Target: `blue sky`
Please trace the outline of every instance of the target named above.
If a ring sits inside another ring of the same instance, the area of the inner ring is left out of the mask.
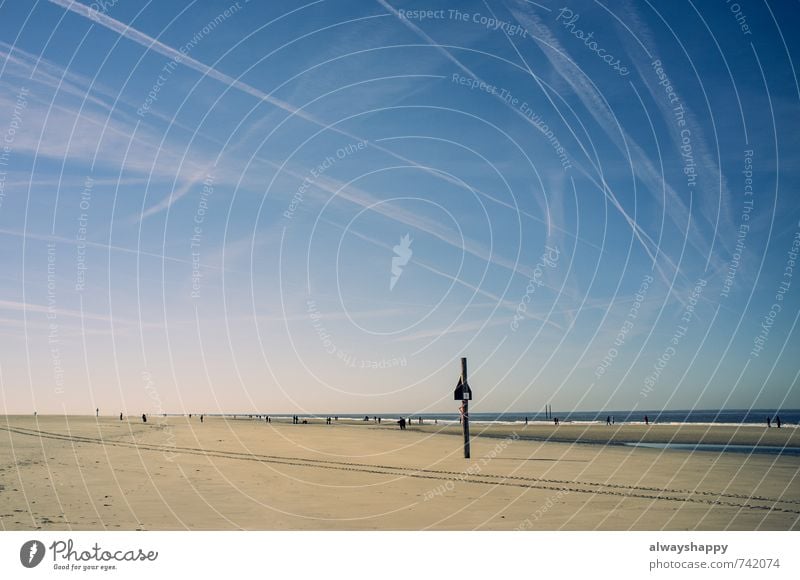
[[[0,5],[0,390],[4,412],[239,412],[451,412],[459,357],[468,356],[475,411],[583,410],[800,407],[797,322],[800,304],[798,170],[797,12],[789,3],[411,2],[198,2],[189,3],[51,1]]]

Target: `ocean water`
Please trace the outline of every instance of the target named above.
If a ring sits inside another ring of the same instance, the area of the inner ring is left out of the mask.
[[[749,445],[731,444],[724,445],[716,444],[698,444],[664,443],[643,443],[625,442],[621,444],[625,446],[644,448],[666,450],[722,452],[735,453],[756,454],[783,455],[800,456],[800,448],[796,447],[780,446]]]

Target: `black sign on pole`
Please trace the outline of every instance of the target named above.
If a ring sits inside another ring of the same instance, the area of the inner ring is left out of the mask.
[[[454,393],[454,399],[463,401],[459,410],[461,417],[461,422],[463,427],[464,441],[464,457],[469,460],[470,456],[469,414],[468,403],[472,398],[472,392],[467,380],[467,359],[462,357],[461,360],[462,371]]]

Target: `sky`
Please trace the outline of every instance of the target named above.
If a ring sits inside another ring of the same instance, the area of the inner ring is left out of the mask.
[[[0,410],[4,413],[292,413],[452,413],[461,357],[468,357],[473,412],[604,410],[799,408],[800,206],[800,97],[797,5],[787,2],[697,2],[365,1],[257,2],[218,0],[171,2],[42,0],[0,3]]]

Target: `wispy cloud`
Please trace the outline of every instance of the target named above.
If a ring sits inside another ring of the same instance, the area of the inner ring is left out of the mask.
[[[117,170],[123,166],[126,171],[146,175],[155,180],[183,179],[185,172],[192,175],[208,164],[211,160],[190,160],[182,164],[183,151],[167,142],[159,147],[160,137],[145,127],[138,130],[131,141],[136,122],[122,114],[103,98],[104,89],[77,74],[71,73],[44,59],[0,44],[0,58],[7,57],[7,65],[0,80],[0,109],[13,110],[17,92],[22,85],[29,89],[26,108],[22,114],[21,128],[14,137],[13,153],[54,159],[63,163],[72,162],[88,172],[93,164]]]
[[[289,103],[199,61],[128,25],[105,14],[90,10],[89,6],[70,0],[48,0],[52,3],[90,20],[115,32],[121,36],[148,49],[173,59],[178,59],[184,65],[206,76],[287,112],[292,116],[305,120],[326,130],[332,131],[355,141],[364,141],[364,138],[318,118],[302,108]],[[397,153],[379,143],[371,142],[372,147],[424,172],[462,188],[462,183],[451,177]],[[513,205],[475,188],[476,193],[494,202],[520,211]],[[362,20],[386,17],[381,14],[362,18]],[[522,212],[527,217],[540,221],[538,216]],[[168,204],[161,209],[169,208]]]
[[[190,265],[194,264],[189,260],[181,259],[163,254],[151,252],[135,248],[131,248],[86,240],[80,242],[88,247],[92,247],[110,252],[119,252],[141,256],[152,257],[169,262]],[[75,246],[79,244],[78,240],[61,236],[46,234],[38,234],[30,231],[25,232],[3,228],[0,228],[0,234],[16,237],[29,240],[34,240],[48,242],[56,242]],[[205,261],[199,265],[201,269],[222,269],[212,264],[207,264]]]
[[[706,256],[710,255],[711,245],[690,222],[689,208],[667,180],[661,169],[655,166],[650,156],[624,127],[598,89],[569,57],[569,53],[539,16],[522,2],[518,2],[511,10],[517,21],[535,34],[533,38],[541,45],[542,51],[552,68],[579,99],[620,153],[630,160],[630,168],[645,185],[644,192],[652,196],[656,201],[661,202],[660,193],[665,192],[669,198],[662,204],[664,210],[676,226],[687,235],[690,242],[697,250]],[[602,171],[595,165],[589,152],[583,149],[586,161],[590,164],[597,179],[589,172],[583,171],[604,193],[619,212],[630,225],[634,233],[653,261],[656,257],[657,246],[655,241],[637,221],[631,217],[618,200],[612,189],[603,177]],[[671,269],[677,270],[677,266],[668,255],[660,254]],[[522,54],[516,51],[534,77]],[[581,140],[575,138],[582,149]],[[515,47],[513,40],[509,38],[509,42]],[[674,124],[672,119],[667,120]]]
[[[89,312],[62,308],[53,307],[36,303],[0,300],[0,310],[15,312],[20,312],[40,314],[50,314],[59,317],[73,318],[138,327],[164,329],[166,325],[159,323],[141,322],[137,319],[128,319]]]
[[[619,201],[611,188],[604,178],[602,173],[592,162],[591,154],[582,146],[581,141],[570,129],[587,160],[595,171],[588,171],[576,160],[576,164],[580,170],[608,200],[630,226],[635,237],[660,273],[663,279],[668,280],[657,260],[657,244],[628,212]],[[481,81],[481,77],[462,63],[447,50],[408,19],[400,18],[401,22],[432,45],[449,60],[474,79]],[[606,108],[599,97],[594,96],[589,100],[579,91],[586,86],[574,87],[589,110],[605,126],[608,133],[615,137],[613,130],[609,131],[609,124],[607,120]],[[517,15],[517,19],[527,28],[532,22],[543,28],[549,36],[547,44],[553,44],[557,51],[564,54],[554,38],[544,26],[537,16],[525,12],[521,15]],[[511,38],[503,32],[520,59],[524,63],[523,67],[540,86],[554,108],[558,110],[541,81],[537,78]],[[542,130],[535,123],[517,108],[510,106],[501,96],[495,95],[499,102],[512,109],[514,113],[538,131]],[[548,57],[562,75],[569,74],[569,80],[575,81],[571,68],[563,66],[563,58],[554,60],[552,56],[545,51]],[[377,1],[398,17],[399,13],[384,0]],[[663,257],[675,271],[677,267],[667,255]],[[581,85],[588,85],[583,79],[578,79]],[[487,4],[487,10],[492,8]]]

